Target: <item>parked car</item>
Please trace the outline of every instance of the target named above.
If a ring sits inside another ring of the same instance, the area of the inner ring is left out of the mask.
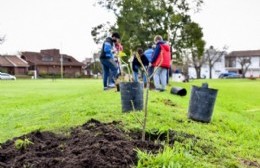
[[[232,72],[227,72],[229,73],[221,73],[219,76],[219,78],[239,78],[242,76],[240,74]]]
[[[16,80],[16,77],[12,75],[5,73],[1,73],[0,71],[0,80]]]

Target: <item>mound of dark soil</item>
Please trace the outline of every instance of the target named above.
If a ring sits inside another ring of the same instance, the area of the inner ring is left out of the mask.
[[[63,135],[58,135],[51,132],[44,132],[36,131],[26,135],[10,140],[3,144],[1,144],[0,153],[0,167],[10,167],[19,168],[23,167],[44,168],[48,167],[53,168],[71,168],[96,167],[100,168],[103,167],[107,168],[114,167],[130,167],[137,164],[137,154],[136,149],[146,150],[150,152],[157,152],[162,146],[154,144],[152,141],[142,141],[138,139],[134,137],[140,137],[140,135],[127,134],[118,128],[119,123],[115,122],[105,124],[92,119],[84,125],[75,128],[71,130],[70,135],[67,136]],[[31,142],[26,146],[18,149],[15,145],[16,139],[27,140]]]

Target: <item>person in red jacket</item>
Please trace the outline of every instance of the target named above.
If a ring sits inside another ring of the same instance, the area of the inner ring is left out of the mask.
[[[165,90],[167,83],[167,74],[169,67],[170,69],[171,61],[171,53],[170,46],[166,43],[163,40],[162,36],[158,35],[156,35],[154,39],[155,44],[156,42],[156,47],[153,54],[151,63],[155,70],[156,69],[157,69],[153,77],[154,81],[155,89],[159,91],[165,91]]]

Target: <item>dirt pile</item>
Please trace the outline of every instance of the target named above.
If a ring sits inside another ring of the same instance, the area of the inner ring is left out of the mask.
[[[10,140],[3,144],[1,144],[0,153],[0,167],[20,167],[46,168],[47,167],[58,168],[62,167],[67,168],[99,167],[104,167],[108,168],[113,167],[130,167],[137,164],[137,152],[134,150],[138,148],[140,149],[155,152],[162,146],[154,144],[152,141],[142,141],[133,137],[140,137],[139,135],[127,134],[120,129],[118,129],[118,122],[107,123],[105,124],[92,119],[84,125],[75,128],[71,130],[70,135],[66,136],[62,135],[58,135],[51,132],[42,132],[38,131]],[[18,140],[29,140],[28,146],[23,146],[18,149],[15,143]]]

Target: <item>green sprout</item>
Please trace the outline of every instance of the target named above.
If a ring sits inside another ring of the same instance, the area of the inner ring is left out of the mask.
[[[30,145],[34,143],[29,140],[30,139],[25,138],[24,140],[20,139],[17,139],[15,142],[15,148],[19,150],[21,150],[25,149]]]

